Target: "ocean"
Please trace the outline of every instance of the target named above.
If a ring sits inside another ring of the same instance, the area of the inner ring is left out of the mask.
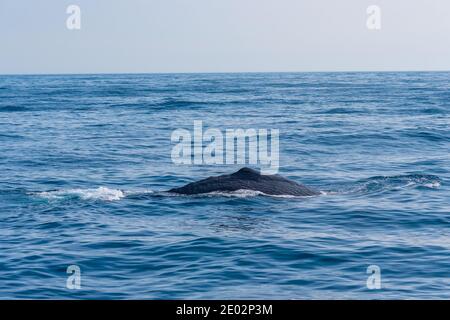
[[[247,73],[225,74],[145,74],[0,76],[0,299],[413,299],[450,299],[450,72],[390,72],[386,73]],[[279,174],[321,191],[322,195],[309,197],[274,197],[247,191],[189,196],[169,194],[165,190],[210,176],[234,172],[244,165],[173,164],[171,134],[176,128],[192,131],[194,120],[201,120],[205,128],[262,128],[279,130]],[[78,266],[79,273],[68,273],[68,266]],[[78,287],[70,286],[73,275],[78,277]]]

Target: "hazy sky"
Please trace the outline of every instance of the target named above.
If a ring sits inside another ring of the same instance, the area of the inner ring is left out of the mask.
[[[216,72],[261,71],[443,70],[450,70],[450,0],[444,0],[207,0],[0,0],[0,74],[21,73],[103,73],[126,72]],[[68,30],[66,26],[66,7],[76,3],[81,9],[81,30]],[[381,30],[369,30],[366,25],[367,7],[375,4],[381,8]]]

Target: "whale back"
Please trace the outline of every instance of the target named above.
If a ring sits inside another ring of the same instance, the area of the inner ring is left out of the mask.
[[[293,181],[277,175],[261,175],[260,172],[250,168],[245,167],[232,174],[210,177],[196,182],[190,183],[182,187],[169,190],[171,192],[189,195],[223,191],[227,192],[231,192],[239,190],[251,190],[258,191],[270,195],[310,196],[319,194],[319,192]]]

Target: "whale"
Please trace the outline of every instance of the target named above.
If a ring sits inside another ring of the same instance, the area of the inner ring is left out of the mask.
[[[301,184],[276,174],[272,175],[262,175],[259,171],[245,167],[231,174],[209,177],[205,179],[190,183],[182,187],[170,189],[168,192],[184,195],[189,195],[204,194],[214,192],[231,192],[239,190],[250,190],[262,192],[262,194],[279,196],[283,195],[296,196],[312,196],[319,195],[320,192]]]

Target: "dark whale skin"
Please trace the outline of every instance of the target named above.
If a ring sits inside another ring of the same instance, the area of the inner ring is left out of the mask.
[[[319,195],[319,192],[309,188],[294,181],[290,180],[278,175],[261,175],[258,171],[245,167],[232,174],[210,177],[196,182],[190,183],[182,187],[169,190],[169,192],[178,194],[191,195],[215,192],[230,192],[240,190],[242,189],[247,190],[259,191],[268,195],[310,196]]]

